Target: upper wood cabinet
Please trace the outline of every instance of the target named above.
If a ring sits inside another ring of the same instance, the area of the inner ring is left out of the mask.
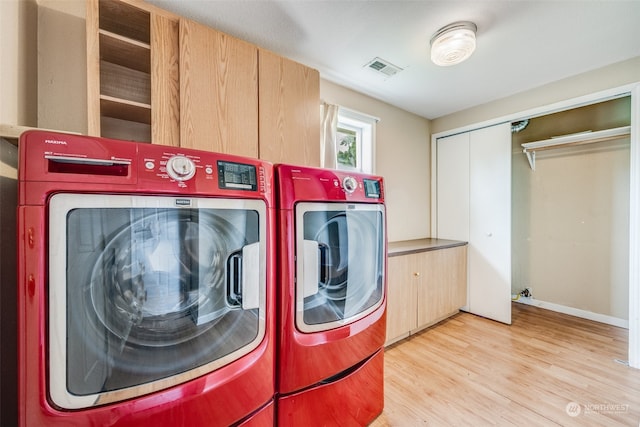
[[[259,83],[260,147],[259,154],[260,158],[274,163],[286,163],[320,167],[320,112],[319,75],[318,71],[282,57],[266,50],[259,49]]]
[[[178,65],[178,22],[176,18],[156,8],[138,5],[135,1],[120,1],[90,0],[87,4],[87,44],[88,134],[121,139],[161,143],[171,145],[179,145]]]
[[[88,133],[92,135],[184,147],[264,159],[273,162],[320,166],[319,72],[315,70],[193,21],[177,16],[139,0],[88,0],[87,8]]]
[[[180,19],[180,104],[181,108],[180,123],[180,144],[184,147],[254,157],[258,157],[258,54],[255,46],[190,20]]]

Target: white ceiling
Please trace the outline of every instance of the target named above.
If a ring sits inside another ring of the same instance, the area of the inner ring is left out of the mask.
[[[321,77],[427,118],[431,119],[508,96],[558,80],[640,55],[640,0],[573,0],[569,1],[519,0],[297,0],[146,0],[165,9],[197,21],[319,70]],[[459,20],[473,21],[478,27],[476,52],[464,63],[450,67],[438,67],[429,60],[429,39],[439,28]],[[363,67],[375,57],[380,57],[404,70],[389,79]]]

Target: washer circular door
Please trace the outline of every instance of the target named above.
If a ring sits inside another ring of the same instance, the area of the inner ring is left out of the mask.
[[[52,237],[50,254],[51,354],[52,395],[57,404],[66,408],[85,407],[140,395],[159,384],[179,383],[215,369],[247,353],[259,343],[264,332],[264,271],[253,276],[242,272],[264,270],[264,251],[265,205],[260,201],[230,201],[211,199],[197,199],[196,207],[176,207],[173,198],[116,196],[56,195],[51,200],[51,232],[56,226],[67,231],[62,245]],[[54,371],[64,371],[64,378],[58,378]],[[65,342],[57,343],[60,336],[66,337]]]

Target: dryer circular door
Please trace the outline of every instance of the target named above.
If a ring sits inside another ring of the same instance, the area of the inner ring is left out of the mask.
[[[51,279],[51,301],[61,300],[67,310],[51,310],[52,328],[67,339],[60,346],[52,344],[51,355],[61,351],[65,356],[52,358],[51,371],[64,368],[54,363],[62,363],[67,367],[63,385],[51,383],[64,407],[82,405],[90,401],[104,403],[115,397],[108,394],[136,396],[145,392],[145,385],[171,378],[173,383],[181,382],[223,365],[255,348],[264,334],[263,320],[265,275],[249,274],[245,270],[261,272],[265,265],[259,261],[264,255],[264,203],[252,201],[197,200],[196,207],[176,208],[173,198],[110,196],[72,198],[68,195],[52,198],[53,213],[51,227],[57,223],[67,231],[62,257],[50,256],[52,267],[65,263],[65,272],[53,268]],[[52,256],[60,250],[52,247]]]
[[[383,299],[384,249],[384,210],[382,205],[373,204],[299,203],[296,207],[296,255],[297,263],[296,276],[296,325],[301,331],[309,332],[330,329],[356,320],[366,315],[381,305]]]

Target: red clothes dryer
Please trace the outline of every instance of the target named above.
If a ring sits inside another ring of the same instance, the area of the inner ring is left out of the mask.
[[[205,426],[249,425],[270,426],[274,423],[275,293],[273,165],[257,160],[179,148],[38,131],[23,133],[19,143],[18,265],[18,375],[19,425],[24,426]]]
[[[386,326],[386,228],[383,182],[381,177],[338,171],[276,164],[279,245],[278,284],[279,322],[277,376],[277,426],[366,425],[383,411],[383,348]]]

